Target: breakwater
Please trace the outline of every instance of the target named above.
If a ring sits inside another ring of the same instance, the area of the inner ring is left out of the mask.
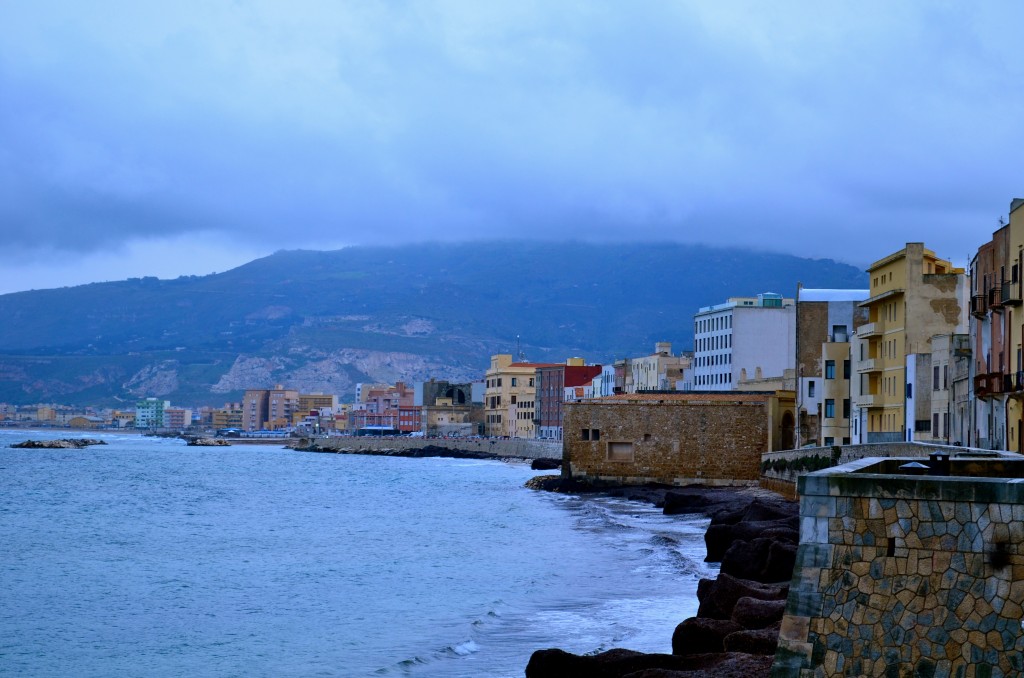
[[[562,459],[562,443],[558,441],[547,441],[527,439],[442,439],[376,437],[339,437],[335,438],[302,438],[291,446],[298,450],[355,454],[417,456],[416,452],[429,448],[437,453],[429,456],[459,456],[478,455],[482,457],[533,459]]]

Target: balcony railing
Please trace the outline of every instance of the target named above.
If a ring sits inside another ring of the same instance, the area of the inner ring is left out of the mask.
[[[999,394],[1004,392],[1005,382],[1001,373],[995,372],[993,373],[985,373],[976,375],[974,379],[974,392],[977,397],[985,397]]]
[[[984,317],[988,309],[987,300],[987,295],[974,295],[971,299],[971,313],[977,317]]]
[[[988,293],[988,302],[991,309],[1001,309],[1002,305],[1002,299],[1001,286],[997,285],[990,289]]]
[[[856,406],[869,408],[879,406],[882,401],[882,396],[875,394],[862,394],[856,397]]]
[[[857,362],[857,373],[868,373],[881,371],[881,361],[877,359],[868,359]]]
[[[857,330],[857,335],[859,338],[863,338],[881,334],[881,330],[877,323],[867,323],[860,326]]]
[[[1022,304],[1021,291],[1019,282],[1004,281],[1001,290],[1001,300],[1003,305],[1014,306],[1018,306]]]

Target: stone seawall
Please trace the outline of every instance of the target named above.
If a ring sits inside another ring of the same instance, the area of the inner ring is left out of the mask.
[[[859,461],[800,477],[800,543],[772,674],[773,678],[803,678],[807,676],[1024,676],[1024,501],[1024,460],[1007,458],[951,460],[950,476],[909,476],[898,472],[905,459]]]
[[[472,453],[492,455],[497,458],[546,459],[562,459],[562,443],[558,442],[527,439],[436,439],[397,437],[339,437],[331,438],[302,439],[294,446],[299,449],[308,448],[314,444],[321,451],[330,451],[372,454],[383,454],[388,451],[399,452],[411,452],[428,447],[441,448],[455,452]]]

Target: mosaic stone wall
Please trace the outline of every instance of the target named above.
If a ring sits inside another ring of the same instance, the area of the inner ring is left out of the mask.
[[[878,460],[865,460],[804,476],[800,480],[801,512],[801,542],[772,676],[802,678],[829,676],[942,677],[980,678],[1024,675],[1024,487],[1022,481],[996,478],[930,477],[857,473]]]

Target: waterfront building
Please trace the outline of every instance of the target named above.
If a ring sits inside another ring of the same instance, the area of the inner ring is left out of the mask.
[[[463,406],[477,402],[482,403],[482,396],[478,399],[474,397],[474,383],[470,382],[455,383],[444,380],[429,379],[429,381],[421,382],[414,385],[414,405],[429,406],[434,404],[439,399],[450,399],[453,405]]]
[[[795,395],[792,391],[770,392],[732,392],[728,393],[692,392],[622,394],[565,404],[564,437],[564,467],[572,478],[630,483],[737,485],[756,484],[761,476],[761,455],[767,451],[791,449],[794,441],[795,415]]]
[[[798,285],[796,301],[795,335],[797,412],[798,421],[796,447],[811,443],[821,446],[847,444],[851,442],[851,369],[850,336],[867,318],[867,310],[858,305],[870,296],[868,289],[806,289]]]
[[[1024,406],[1024,324],[1024,318],[1021,314],[1022,298],[1022,288],[1024,273],[1024,199],[1014,198],[1010,205],[1006,266],[1002,276],[1000,291],[1007,335],[1004,344],[1009,367],[1005,381],[1007,396],[1005,405],[1006,411],[1006,427],[1008,434],[1008,449],[1024,453]]]
[[[591,383],[591,387],[592,397],[600,397],[615,394],[615,369],[614,365],[603,365],[600,372],[594,378]]]
[[[170,407],[170,401],[161,400],[151,397],[136,402],[135,411],[135,427],[138,429],[159,429],[164,427],[164,410]]]
[[[84,429],[93,430],[103,428],[108,422],[102,417],[91,415],[77,415],[70,418],[67,423],[68,427],[76,429]]]
[[[537,368],[560,367],[558,363],[513,362],[512,354],[496,354],[491,357],[491,364],[485,375],[485,432],[487,436],[522,438],[535,438],[535,428],[534,419],[536,396],[536,372]]]
[[[992,449],[1008,449],[1006,422],[1007,393],[1012,390],[1006,380],[1012,373],[1006,342],[1008,338],[1007,323],[1008,315],[1012,318],[1012,308],[1008,313],[1002,298],[1002,285],[1007,276],[1007,268],[1010,227],[1006,225],[994,232],[991,240],[981,245],[970,263],[970,283],[971,291],[969,333],[971,339],[975,378],[974,383],[973,444],[978,447]]]
[[[114,410],[111,414],[111,423],[113,427],[118,429],[135,428],[135,412]]]
[[[629,359],[629,377],[627,381],[625,392],[630,393],[649,391],[655,391],[674,390],[677,382],[683,378],[683,373],[691,365],[692,357],[684,354],[676,356],[672,354],[672,344],[668,342],[656,342],[654,354]]]
[[[365,403],[370,396],[370,392],[384,390],[390,388],[390,384],[377,383],[379,384],[369,383],[356,383],[355,402],[358,403]]]
[[[964,271],[939,258],[921,243],[907,243],[905,248],[873,263],[868,269],[871,296],[860,305],[868,311],[868,321],[857,329],[856,352],[853,357],[857,394],[854,398],[854,442],[861,443],[930,440],[932,417],[930,398],[931,388],[932,337],[938,334],[966,333],[968,285]]]
[[[971,358],[970,342],[968,334],[945,334],[932,337],[931,376],[930,374],[931,441],[946,444],[956,443],[963,446],[969,446],[968,435],[970,419],[968,413],[970,388],[965,379],[961,380],[958,390],[957,374],[966,374]]]
[[[537,437],[550,440],[562,440],[563,406],[565,402],[582,398],[584,390],[591,389],[593,380],[601,374],[602,369],[601,365],[586,365],[582,358],[569,358],[565,364],[536,368],[535,423],[537,427]]]
[[[269,430],[277,430],[287,428],[292,425],[293,416],[298,406],[298,391],[290,389],[286,389],[277,384],[274,389],[251,389],[246,391],[243,398],[243,427],[246,431]]]
[[[421,416],[420,407],[414,404],[415,398],[415,389],[400,381],[392,385],[387,384],[357,385],[357,400],[349,414],[349,427],[353,430],[390,430],[403,433],[410,433],[421,429]]]
[[[449,397],[436,397],[432,403],[422,405],[420,409],[421,417],[421,425],[419,430],[429,437],[462,437],[478,435],[482,433],[483,413],[482,403],[468,402],[464,400],[460,403]]]
[[[226,403],[222,408],[214,409],[211,413],[211,425],[215,430],[226,429],[243,429],[243,408],[242,403],[230,403]]]
[[[736,389],[741,381],[770,379],[784,376],[786,369],[794,369],[795,343],[795,301],[774,293],[764,293],[753,297],[731,297],[725,303],[701,308],[694,316],[693,388],[699,391],[724,391]]]
[[[164,423],[162,427],[175,430],[184,430],[192,425],[193,413],[191,409],[169,407],[164,409]]]

